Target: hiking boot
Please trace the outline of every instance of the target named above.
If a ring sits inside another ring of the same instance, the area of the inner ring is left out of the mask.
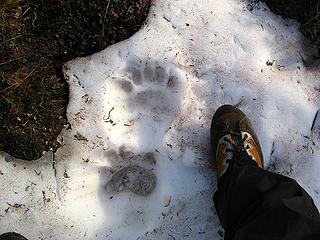
[[[226,171],[229,165],[230,161],[240,161],[246,159],[255,161],[259,167],[263,168],[264,167],[262,151],[257,137],[250,121],[244,113],[237,108],[230,105],[223,105],[216,111],[213,117],[211,127],[211,143],[213,151],[213,157],[215,164],[218,178],[220,178]]]
[[[19,234],[13,232],[10,232],[6,233],[0,235],[0,240],[27,240],[26,238]]]

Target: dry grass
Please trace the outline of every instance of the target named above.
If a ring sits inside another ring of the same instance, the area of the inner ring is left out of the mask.
[[[317,3],[315,0],[313,4],[315,4],[314,6],[309,8],[305,13],[306,16],[308,16],[307,21],[301,25],[301,28],[304,33],[310,38],[310,40],[314,42],[318,48],[320,53],[320,0],[317,0]]]
[[[62,75],[62,63],[79,56],[86,56],[103,49],[109,45],[128,38],[139,29],[147,14],[151,0],[123,0],[119,1],[97,0],[84,1],[74,0],[0,0],[0,140],[0,151],[3,150],[15,157],[30,160],[36,159],[42,156],[42,152],[59,147],[56,138],[67,121],[66,116],[66,108],[68,101],[68,87]]]
[[[19,0],[1,0],[0,5],[0,30],[1,32],[6,34],[7,35],[15,35],[19,32],[21,31],[21,24],[20,20],[21,20],[22,13]]]
[[[56,148],[57,144],[55,139],[66,122],[65,111],[65,107],[67,103],[67,86],[62,84],[60,80],[56,76],[55,70],[50,59],[47,58],[39,51],[40,47],[34,39],[28,37],[28,33],[24,24],[24,16],[28,10],[22,11],[21,0],[0,0],[0,29],[1,33],[0,38],[0,150],[4,150],[16,157],[30,160],[40,157],[42,153],[50,148]],[[53,100],[57,100],[57,102],[50,102]]]
[[[264,0],[268,5],[271,9],[271,10],[280,15],[286,18],[291,18],[296,20],[301,23],[301,30],[304,35],[313,42],[318,49],[320,55],[320,0]]]

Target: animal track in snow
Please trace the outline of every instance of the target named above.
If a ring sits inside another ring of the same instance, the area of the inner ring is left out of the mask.
[[[161,144],[165,135],[165,131],[170,125],[172,121],[180,112],[180,107],[183,89],[180,79],[180,74],[173,65],[167,64],[161,64],[156,61],[140,61],[132,59],[127,62],[126,68],[124,70],[125,77],[118,79],[117,83],[127,97],[128,111],[137,112],[140,117],[134,120],[138,126],[139,143],[145,149],[153,149],[149,152],[141,153],[136,153],[132,151],[126,146],[122,146],[117,150],[109,150],[106,156],[114,168],[111,178],[106,186],[107,192],[112,193],[130,191],[141,196],[150,195],[156,186],[157,179],[153,171],[156,164],[154,153],[156,146],[151,143]],[[158,125],[157,129],[150,129],[150,120],[159,122],[163,128]],[[152,131],[151,135],[145,134]],[[145,120],[141,122],[141,116]]]
[[[145,196],[151,194],[156,186],[156,182],[157,178],[153,172],[138,165],[132,165],[127,167],[122,168],[114,174],[109,182],[107,183],[106,188],[107,192],[110,193],[126,191],[128,190],[136,194],[141,196]]]
[[[138,195],[145,196],[151,194],[156,186],[157,179],[155,175],[152,170],[156,163],[156,160],[153,152],[139,153],[135,153],[124,146],[119,147],[118,151],[112,150],[107,151],[106,155],[113,167],[112,171],[111,169],[112,176],[106,185],[107,192],[111,194],[126,191],[130,191]]]
[[[156,61],[145,61],[129,60],[125,69],[128,79],[119,81],[120,86],[128,95],[128,103],[130,107],[137,108],[142,112],[152,114],[152,119],[156,121],[164,120],[176,116],[180,110],[180,104],[182,96],[182,84],[180,80],[180,73],[174,69],[176,68],[170,64],[161,64]]]

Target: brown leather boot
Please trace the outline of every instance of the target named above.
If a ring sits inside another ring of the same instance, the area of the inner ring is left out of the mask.
[[[255,161],[259,167],[264,168],[263,156],[261,148],[257,137],[250,121],[244,113],[237,108],[230,105],[223,105],[216,111],[213,117],[211,127],[211,143],[213,151],[213,157],[215,162],[216,170],[218,178],[222,176],[226,171],[229,165],[230,161],[239,161],[245,158]]]
[[[13,232],[10,232],[6,233],[0,235],[0,240],[27,240],[26,238],[19,234]]]

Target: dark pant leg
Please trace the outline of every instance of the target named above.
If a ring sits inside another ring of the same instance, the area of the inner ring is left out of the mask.
[[[225,230],[225,240],[314,240],[320,240],[320,218],[318,210],[311,198],[301,186],[293,179],[260,169],[254,161],[249,160],[245,160],[240,162],[231,162],[227,171],[221,178],[218,184],[218,190],[214,196],[214,203],[221,223]]]

